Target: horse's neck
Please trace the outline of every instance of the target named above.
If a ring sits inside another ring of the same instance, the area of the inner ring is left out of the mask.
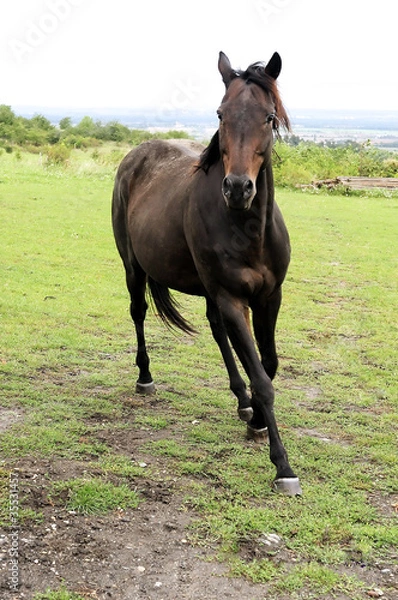
[[[274,185],[272,165],[270,160],[267,165],[259,173],[256,184],[257,186],[257,194],[253,203],[252,209],[256,214],[259,219],[261,219],[264,229],[272,225],[274,204]]]

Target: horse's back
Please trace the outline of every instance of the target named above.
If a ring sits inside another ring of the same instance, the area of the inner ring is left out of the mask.
[[[134,148],[127,154],[120,164],[116,178],[116,181],[121,180],[126,177],[130,179],[133,177],[138,180],[145,178],[150,178],[161,173],[163,168],[169,169],[176,161],[181,162],[196,163],[203,148],[202,145],[192,140],[180,140],[172,139],[170,140],[152,140],[145,142]]]

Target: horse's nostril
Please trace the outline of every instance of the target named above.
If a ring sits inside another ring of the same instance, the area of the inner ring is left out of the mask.
[[[253,192],[254,186],[253,182],[249,179],[243,184],[243,194],[246,199],[250,198]]]
[[[222,184],[222,190],[224,195],[228,198],[232,195],[232,192],[233,184],[229,177],[225,177]]]
[[[247,175],[239,175],[229,174],[223,179],[222,186],[222,192],[228,205],[233,208],[246,208],[249,201],[251,200],[255,193],[255,184]]]

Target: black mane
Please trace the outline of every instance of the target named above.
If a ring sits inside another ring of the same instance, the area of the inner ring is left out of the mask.
[[[272,94],[274,90],[274,81],[270,76],[265,73],[265,63],[259,61],[249,66],[246,71],[241,71],[243,70],[236,71],[236,75],[248,83],[254,83],[258,85],[265,91]]]
[[[213,136],[209,144],[200,155],[199,161],[195,168],[196,171],[203,170],[206,174],[211,166],[217,162],[221,158],[219,144],[219,134],[218,129]]]

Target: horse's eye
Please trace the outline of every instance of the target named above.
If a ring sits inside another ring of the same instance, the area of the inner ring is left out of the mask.
[[[273,113],[271,113],[267,115],[266,120],[267,123],[271,123],[274,120],[276,115]]]
[[[222,121],[222,114],[219,112],[217,112],[218,119],[221,121]]]

